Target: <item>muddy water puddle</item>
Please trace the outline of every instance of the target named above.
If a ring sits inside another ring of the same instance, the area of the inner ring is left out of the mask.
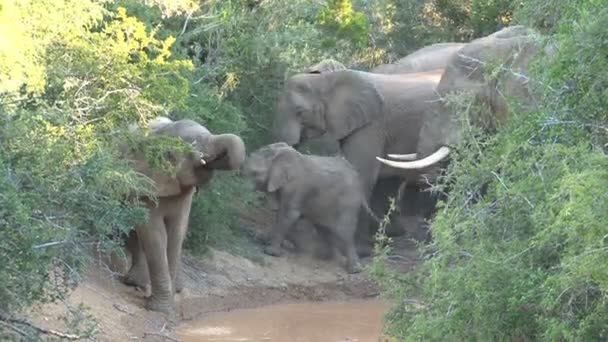
[[[212,314],[199,321],[190,323],[181,327],[176,333],[183,342],[201,341],[243,341],[312,342],[375,342],[379,340],[382,323],[382,316],[389,306],[379,300],[358,300],[345,302],[315,302],[288,304],[281,304],[252,309],[244,309]]]

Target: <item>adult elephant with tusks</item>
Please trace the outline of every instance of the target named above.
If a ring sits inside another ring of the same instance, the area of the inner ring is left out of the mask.
[[[378,177],[388,177],[397,175],[406,179],[418,179],[417,172],[403,171],[383,166],[375,160],[375,156],[408,151],[415,154],[420,130],[427,105],[436,99],[435,88],[441,76],[442,70],[398,75],[384,75],[346,69],[329,72],[297,74],[288,79],[279,100],[274,125],[277,140],[295,146],[304,141],[326,135],[339,142],[340,151],[359,173],[364,187],[366,200],[368,200]],[[358,233],[359,255],[367,255],[371,252],[368,227],[370,219],[365,215],[360,215]]]
[[[369,201],[371,208],[379,215],[386,213],[389,208],[388,198],[393,196],[396,200],[395,211],[388,217],[389,221],[385,228],[386,234],[390,236],[398,236],[406,233],[417,241],[428,240],[427,221],[433,213],[434,203],[441,195],[423,190],[426,185],[408,183],[404,185],[402,177],[396,176],[394,177],[381,177],[377,180]],[[391,75],[431,71],[438,69],[444,69],[453,55],[467,43],[458,43],[448,42],[433,44],[423,47],[392,63],[379,65],[371,69],[370,73]],[[344,64],[332,59],[325,59],[304,70],[308,73],[324,73],[348,69]],[[337,142],[325,137],[317,142],[326,148],[328,147],[333,151],[338,151]]]
[[[535,108],[535,103],[529,88],[529,79],[526,75],[531,61],[541,50],[540,41],[534,31],[522,26],[512,26],[468,43],[451,58],[437,87],[437,92],[442,99],[452,93],[467,92],[472,93],[475,103],[482,104],[477,112],[472,113],[472,122],[487,130],[493,131],[506,121],[509,110],[506,97],[516,98],[524,112]],[[431,176],[431,181],[439,168],[444,165],[453,149],[461,139],[460,119],[443,100],[435,103],[431,106],[420,131],[416,153],[414,160],[393,160],[385,158],[379,153],[377,157],[383,165],[406,171],[420,171]],[[496,76],[496,62],[505,64]],[[553,53],[548,45],[544,50],[549,58]],[[401,153],[411,154],[411,149],[404,149]]]
[[[126,284],[144,287],[151,286],[151,294],[146,300],[146,309],[170,313],[174,310],[174,293],[182,291],[183,285],[181,270],[181,259],[182,245],[187,229],[192,199],[197,187],[209,183],[215,170],[238,170],[246,157],[245,145],[239,136],[232,134],[213,135],[206,128],[194,121],[185,119],[176,121],[163,117],[159,117],[149,123],[148,127],[150,135],[176,137],[192,145],[193,149],[186,152],[169,151],[168,160],[176,167],[174,175],[162,170],[152,169],[141,151],[137,151],[127,146],[123,146],[123,154],[134,162],[134,168],[151,179],[156,187],[157,202],[147,198],[142,199],[149,210],[148,222],[137,227],[127,240],[127,247],[132,257],[132,266],[123,279]]]

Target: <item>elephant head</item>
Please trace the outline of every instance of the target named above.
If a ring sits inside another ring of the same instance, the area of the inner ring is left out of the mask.
[[[286,86],[279,99],[274,125],[276,137],[291,146],[296,145],[306,140],[319,137],[326,134],[336,140],[341,140],[357,129],[366,125],[380,117],[383,112],[383,99],[372,79],[362,72],[353,70],[340,70],[332,72],[311,74],[311,73],[294,75],[286,82]]]
[[[245,163],[244,168],[245,177],[253,183],[256,190],[269,193],[274,193],[295,177],[299,165],[297,160],[300,156],[299,152],[294,149],[285,143],[281,142],[265,146],[252,153]]]
[[[532,31],[522,26],[512,26],[489,35],[472,41],[463,47],[450,59],[437,87],[437,92],[443,100],[431,107],[426,115],[420,132],[416,155],[407,155],[401,161],[376,158],[383,163],[396,168],[415,170],[429,168],[443,160],[449,155],[451,146],[457,144],[460,139],[460,123],[457,114],[453,112],[445,101],[446,94],[468,92],[472,94],[476,104],[481,104],[479,113],[474,113],[474,123],[488,130],[493,130],[505,122],[508,112],[506,97],[517,98],[523,106],[534,107],[534,102],[529,92],[528,79],[525,75],[531,60],[540,49],[540,45]],[[487,65],[494,62],[504,63],[498,74],[491,75],[497,69]],[[388,155],[394,159],[400,159],[395,155]]]
[[[158,170],[152,170],[142,156],[135,158],[135,169],[152,179],[157,189],[157,196],[161,197],[178,195],[183,192],[183,189],[204,184],[208,182],[214,170],[238,170],[244,161],[246,152],[244,143],[241,138],[233,134],[225,134],[213,135],[203,126],[192,120],[185,119],[176,121],[163,117],[158,117],[149,123],[148,127],[150,135],[163,135],[180,138],[185,142],[193,145],[193,152],[184,153],[170,152],[169,159],[176,167],[176,174],[172,175]]]

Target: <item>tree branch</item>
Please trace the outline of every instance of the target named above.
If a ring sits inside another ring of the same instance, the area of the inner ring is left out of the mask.
[[[184,23],[182,30],[178,36],[179,36],[183,35],[186,31],[188,23],[192,16],[193,12],[189,12],[187,17]]]
[[[36,326],[32,323],[22,319],[11,318],[1,313],[0,314],[0,321],[5,325],[14,331],[24,336],[27,336],[26,332],[16,327],[15,325],[22,325],[34,330],[38,332],[46,335],[50,335],[69,340],[76,340],[83,339],[83,337],[78,335],[70,334],[65,333],[57,331]]]

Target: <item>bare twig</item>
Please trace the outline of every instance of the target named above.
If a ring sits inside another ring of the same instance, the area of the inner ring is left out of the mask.
[[[13,325],[3,321],[0,321],[0,325],[4,326],[9,329],[15,332],[24,337],[27,337],[28,335],[26,332],[20,329]]]
[[[162,333],[150,332],[144,332],[144,338],[149,335],[152,336],[158,336],[166,339],[171,341],[178,342],[180,341],[178,340],[173,338],[167,335]]]
[[[511,192],[510,190],[499,176],[495,171],[490,172],[494,175],[501,184],[503,187],[507,192]],[[526,197],[522,195],[522,197],[527,204],[533,209],[536,207],[526,198]]]
[[[187,28],[188,23],[192,16],[192,12],[190,12],[187,17],[183,26],[182,30],[178,36],[180,36],[184,34]]]
[[[68,242],[64,240],[65,241],[59,241],[49,242],[38,245],[33,246],[33,249],[37,249],[54,246],[64,244]]]
[[[4,325],[6,325],[13,330],[25,336],[29,336],[25,332],[18,328],[13,325],[21,325],[26,326],[40,333],[47,335],[51,335],[65,339],[72,340],[78,340],[84,338],[78,335],[69,334],[45,328],[39,327],[28,321],[21,319],[11,318],[0,313],[0,321],[2,321]]]
[[[193,81],[193,85],[199,84],[201,82],[206,79],[206,76],[201,77],[199,80],[198,80],[194,82]]]
[[[135,313],[126,309],[124,306],[116,303],[114,303],[113,306],[115,309],[119,311],[127,314],[131,316],[135,316]]]

